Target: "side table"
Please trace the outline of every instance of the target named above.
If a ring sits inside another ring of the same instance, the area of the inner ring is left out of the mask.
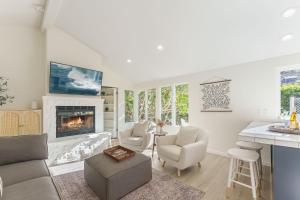
[[[156,137],[165,136],[167,135],[167,132],[163,131],[164,132],[158,132],[154,133],[153,139],[152,154],[152,159],[154,155],[154,151],[156,144]]]

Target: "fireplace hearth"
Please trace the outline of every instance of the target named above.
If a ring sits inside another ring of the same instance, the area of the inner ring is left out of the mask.
[[[95,133],[95,107],[93,106],[56,106],[56,137],[58,138],[62,137],[78,135],[90,133]]]

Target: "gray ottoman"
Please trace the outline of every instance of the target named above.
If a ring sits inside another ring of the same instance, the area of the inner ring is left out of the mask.
[[[118,162],[101,153],[85,160],[84,163],[84,176],[87,183],[94,192],[99,196],[101,200],[114,200],[119,199],[127,194],[132,191],[146,183],[152,179],[152,173],[151,158],[137,152],[136,155],[126,160]]]

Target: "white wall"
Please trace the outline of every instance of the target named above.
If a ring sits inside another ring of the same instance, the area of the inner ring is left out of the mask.
[[[39,28],[16,26],[0,26],[0,75],[9,78],[9,94],[15,97],[14,103],[0,107],[0,109],[21,109],[30,108],[32,101],[37,100],[41,108],[42,95],[48,95],[49,60],[99,70],[103,72],[103,86],[119,87],[119,125],[120,129],[126,128],[124,113],[124,89],[132,89],[133,87],[130,81],[116,73],[103,64],[103,56],[66,33],[57,28],[49,29],[46,33],[42,33]]]
[[[45,90],[47,91],[47,95],[51,95],[48,92],[49,62],[52,61],[93,69],[98,70],[103,72],[103,85],[106,86],[117,87],[118,89],[119,97],[118,101],[119,105],[119,114],[118,112],[119,120],[119,129],[123,129],[126,127],[124,113],[124,89],[132,89],[133,87],[130,81],[111,70],[109,66],[105,66],[103,62],[104,58],[101,54],[95,51],[65,32],[57,28],[53,28],[46,31],[46,53],[47,57],[46,66]],[[99,97],[90,97],[93,98],[101,98]]]
[[[279,111],[279,67],[293,66],[300,63],[300,53],[295,55],[285,56],[271,59],[214,70],[183,76],[163,80],[144,83],[139,85],[138,89],[146,89],[163,86],[175,83],[180,83],[184,82],[189,83],[189,101],[190,105],[189,110],[190,124],[206,130],[210,138],[208,147],[210,151],[224,155],[229,147],[234,146],[238,133],[250,122],[256,120],[270,120],[277,119]],[[201,112],[201,102],[200,83],[216,77],[232,79],[231,88],[232,113],[207,113]],[[269,150],[267,147],[263,156],[266,163],[270,162]],[[177,129],[171,126],[170,132],[174,133]]]
[[[0,75],[9,78],[8,86],[9,94],[15,96],[14,104],[8,104],[0,108],[1,109],[20,109],[29,108],[33,99],[41,102],[41,98],[45,92],[45,79],[44,75],[45,71],[44,62],[45,58],[44,35],[39,29],[28,27],[16,26],[18,27],[10,26],[0,26]]]

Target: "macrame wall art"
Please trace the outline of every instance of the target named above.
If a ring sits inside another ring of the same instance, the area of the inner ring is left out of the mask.
[[[201,88],[202,98],[202,108],[201,112],[232,112],[231,108],[230,107],[231,100],[230,99],[230,84],[231,80],[229,79],[218,78],[216,81],[216,79],[202,83],[200,84]]]

